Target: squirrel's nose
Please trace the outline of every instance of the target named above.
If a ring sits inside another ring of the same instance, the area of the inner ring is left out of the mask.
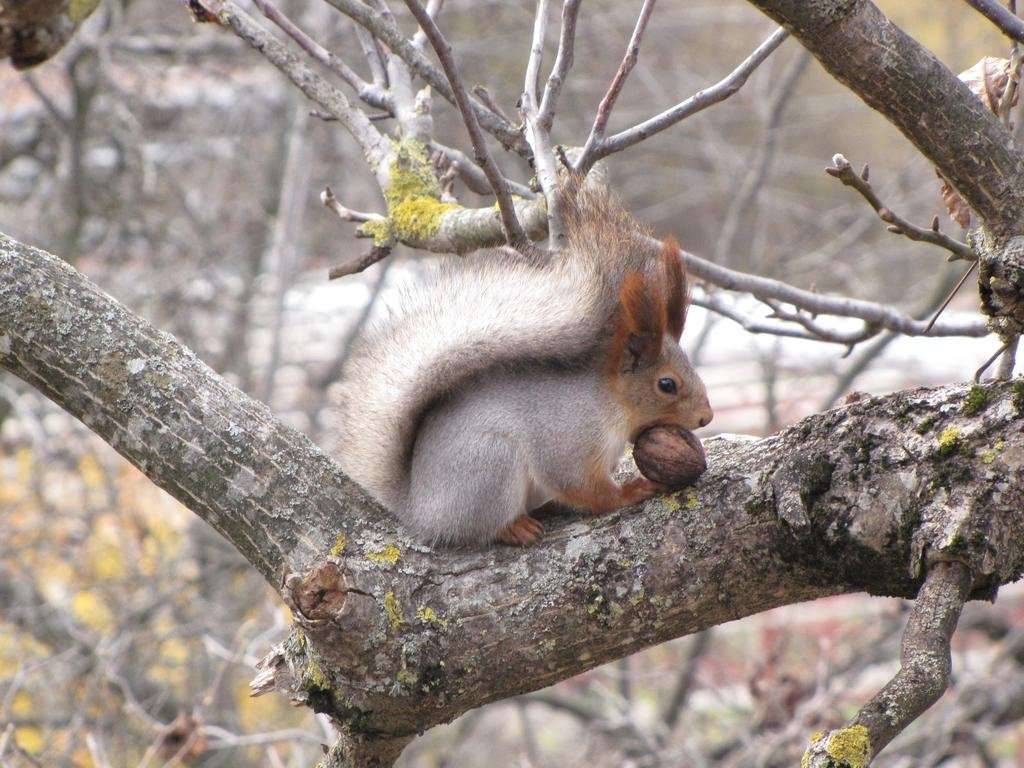
[[[705,427],[712,421],[713,417],[713,412],[709,407],[704,414],[700,416],[699,421],[699,427]]]

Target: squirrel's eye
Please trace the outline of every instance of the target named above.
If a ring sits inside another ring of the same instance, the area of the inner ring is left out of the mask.
[[[675,394],[677,391],[677,384],[672,378],[667,377],[657,380],[658,388],[663,392],[667,394]]]

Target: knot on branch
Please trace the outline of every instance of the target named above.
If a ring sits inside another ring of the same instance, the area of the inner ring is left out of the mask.
[[[972,235],[972,244],[980,256],[979,290],[981,301],[980,311],[989,316],[989,327],[1005,341],[1018,338],[1024,331],[1024,236],[1016,236],[1002,243],[995,243],[989,234],[977,229]]]
[[[303,575],[290,574],[285,578],[283,596],[286,602],[295,614],[297,621],[302,625],[315,627],[330,621],[340,619],[346,612],[349,584],[344,569],[335,560],[327,560],[315,565]]]

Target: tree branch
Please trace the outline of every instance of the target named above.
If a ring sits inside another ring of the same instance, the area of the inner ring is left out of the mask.
[[[950,642],[964,604],[971,590],[971,572],[962,562],[944,561],[931,566],[916,600],[905,630],[901,650],[901,668],[888,684],[860,710],[849,727],[829,732],[812,742],[805,757],[807,768],[829,768],[836,765],[867,765],[888,743],[941,697],[948,685],[951,668]]]
[[[750,75],[788,38],[788,31],[778,29],[725,78],[673,107],[639,124],[605,139],[600,138],[604,130],[596,136],[593,130],[583,154],[577,164],[577,170],[586,171],[597,161],[611,154],[622,151],[679,122],[709,107],[726,100],[740,90]],[[612,92],[610,87],[606,100]]]
[[[255,22],[231,0],[197,0],[223,24],[262,54],[309,98],[321,106],[344,126],[360,146],[368,164],[378,177],[386,183],[387,163],[391,151],[387,140],[373,125],[365,113],[350,103],[344,93],[313,73],[305,64]]]
[[[364,102],[378,109],[393,113],[394,105],[386,90],[379,86],[365,81],[343,61],[311,38],[278,9],[270,0],[254,0],[254,3],[264,15],[284,32],[315,60],[321,63],[348,83]]]
[[[615,104],[625,82],[638,60],[640,47],[645,30],[654,6],[655,0],[644,0],[624,56],[604,96],[599,104],[595,119],[582,153],[576,162],[575,169],[585,175],[597,160],[604,155],[599,155],[599,147],[603,142],[606,128]]]
[[[901,217],[882,202],[875,192],[868,179],[868,168],[866,164],[861,174],[855,173],[847,159],[842,154],[835,154],[832,159],[833,165],[825,168],[826,172],[833,177],[838,179],[846,186],[852,187],[864,198],[891,232],[902,235],[912,240],[933,244],[950,252],[949,261],[960,259],[970,261],[978,261],[978,256],[969,245],[950,237],[939,230],[939,220],[937,216],[933,219],[931,229],[925,229],[912,224]]]
[[[1006,35],[1017,42],[1024,42],[1024,21],[997,0],[964,0],[971,6],[986,17]]]
[[[542,107],[538,93],[545,33],[547,26],[548,0],[538,0],[536,10],[530,57],[526,69],[523,93],[520,100],[527,141],[533,151],[534,169],[547,203],[547,229],[551,247],[556,250],[563,248],[566,243],[562,195],[555,163],[555,157],[550,138],[550,121],[546,123],[541,114]],[[549,108],[553,110],[557,93],[549,102]],[[544,98],[548,98],[547,87]],[[563,40],[565,31],[563,23]],[[566,66],[564,60],[561,65]]]
[[[749,0],[754,5],[792,32],[830,73],[892,122],[934,165],[984,221],[999,242],[1019,233],[1024,223],[1024,159],[995,114],[937,58],[890,21],[870,0],[826,0],[809,4],[795,0]]]
[[[404,37],[398,28],[368,6],[358,0],[324,0],[329,4],[364,27],[398,56],[418,75],[446,100],[457,105],[455,93],[442,71],[437,69],[415,45]],[[520,131],[501,116],[471,98],[470,105],[482,128],[493,134],[505,147],[521,153],[529,153]]]
[[[917,593],[925,553],[954,554],[969,568],[980,596],[1024,570],[1024,550],[1008,544],[1024,537],[1024,442],[1011,383],[945,387],[870,398],[808,419],[764,441],[725,437],[707,441],[710,469],[697,486],[606,517],[553,519],[543,543],[527,551],[504,548],[437,553],[412,541],[305,438],[277,422],[264,408],[221,380],[184,348],[119,305],[60,260],[4,237],[0,241],[0,363],[78,417],[157,483],[218,529],[282,593],[301,629],[266,659],[256,690],[280,689],[334,718],[347,735],[334,754],[393,756],[413,734],[483,703],[537,689],[647,646],[782,604],[851,590],[909,596]],[[991,493],[993,472],[1000,478],[1000,494]],[[865,477],[880,493],[865,495]]]
[[[506,241],[519,250],[528,247],[530,241],[520,223],[505,179],[491,156],[474,110],[452,55],[452,49],[427,11],[415,0],[405,0],[406,5],[414,16],[437,54],[454,95],[473,146],[476,160],[485,173],[497,199]]]

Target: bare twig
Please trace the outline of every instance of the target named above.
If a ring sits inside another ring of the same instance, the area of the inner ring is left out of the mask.
[[[1024,20],[1022,20],[996,0],[966,0],[966,2],[986,17],[1006,35],[1012,39],[1024,43]]]
[[[375,38],[366,28],[359,24],[354,24],[355,33],[368,64],[374,84],[383,89],[387,89],[389,85],[384,60],[384,56]]]
[[[675,106],[639,124],[603,140],[596,142],[589,153],[585,151],[577,165],[579,171],[588,170],[597,160],[630,147],[713,105],[725,100],[740,90],[750,76],[781,44],[788,36],[788,31],[779,28],[724,79],[706,89],[702,90]]]
[[[881,220],[887,224],[887,228],[890,232],[903,235],[911,240],[930,243],[946,250],[952,254],[950,260],[961,259],[969,261],[977,261],[977,255],[969,245],[946,235],[939,230],[939,220],[936,215],[929,230],[911,224],[899,216],[883,203],[874,190],[868,179],[869,173],[867,164],[859,175],[855,172],[847,159],[842,154],[835,154],[832,159],[833,165],[825,168],[826,173],[840,180],[844,185],[854,188],[876,212]]]
[[[956,336],[983,337],[990,333],[985,320],[981,318],[958,322],[938,323],[926,330],[926,321],[915,319],[889,306],[857,299],[827,295],[799,288],[777,280],[729,269],[682,250],[682,257],[689,273],[695,278],[727,290],[751,294],[761,300],[772,299],[797,307],[813,316],[822,315],[858,318],[878,327],[913,336]],[[721,311],[721,301],[715,296],[705,296],[704,300],[710,308],[747,326],[747,321],[758,328],[757,332],[775,332],[764,329],[763,324],[738,318],[734,309],[731,314]],[[661,246],[659,240],[648,237],[647,244],[652,250]],[[784,335],[805,338],[813,338],[808,334],[795,330]]]
[[[386,221],[386,217],[379,214],[362,212],[347,208],[338,201],[329,185],[321,193],[320,197],[322,204],[334,211],[342,220],[357,223],[364,223],[372,221]]]
[[[196,0],[208,11],[258,51],[293,82],[306,96],[314,101],[340,122],[359,144],[368,163],[378,176],[387,171],[383,166],[391,151],[388,141],[372,124],[364,112],[351,104],[344,93],[313,72],[231,0]]]
[[[539,110],[539,121],[542,127],[549,131],[553,124],[558,100],[568,72],[572,66],[574,58],[575,35],[577,19],[582,0],[564,0],[563,5],[559,44],[554,64],[547,80]]]
[[[543,46],[547,22],[548,0],[538,0],[530,55],[525,76],[524,89],[521,99],[521,105],[527,140],[533,151],[534,169],[547,203],[548,234],[551,247],[556,250],[565,246],[564,220],[561,191],[559,187],[554,153],[551,144],[549,129],[541,119],[538,102],[540,71],[543,59]]]
[[[264,15],[284,32],[314,59],[322,64],[340,77],[353,88],[362,100],[375,108],[384,110],[390,113],[393,109],[390,96],[382,87],[365,81],[343,61],[311,38],[274,5],[270,0],[252,0]]]
[[[644,33],[653,9],[655,0],[644,0],[624,56],[607,90],[598,107],[596,116],[582,154],[577,162],[576,169],[585,174],[599,157],[597,155],[600,146],[603,141],[608,122],[615,104],[625,82],[637,62]]]
[[[436,20],[444,5],[444,0],[428,0],[426,10],[431,18]],[[418,29],[412,39],[412,44],[421,51],[425,50],[428,40],[426,35],[422,29]]]
[[[472,106],[453,58],[451,47],[425,9],[415,0],[403,0],[421,26],[437,55],[453,92],[473,145],[476,160],[487,176],[496,197],[507,242],[518,249],[526,248],[529,242],[516,214],[507,185],[487,147],[476,113]]]
[[[505,121],[511,123],[511,119],[490,93],[485,86],[478,84],[472,87],[473,93],[486,108]]]
[[[483,170],[470,158],[460,150],[431,141],[431,150],[442,153],[455,169],[466,185],[475,193],[485,195],[493,195],[493,191]],[[527,186],[506,177],[506,183],[513,194],[525,198],[530,198],[534,196],[534,192]]]
[[[997,378],[1001,380],[1008,380],[1012,378],[1016,360],[1016,355],[1019,344],[1019,337],[1013,337],[1007,344],[1002,356],[997,374]]]
[[[940,305],[928,322],[925,329],[925,333],[931,330],[940,316],[967,280],[974,270],[978,262],[972,262],[968,268],[961,277]]]
[[[359,0],[326,0],[326,2],[365,28],[389,48],[392,53],[400,58],[435,91],[451,103],[457,104],[455,93],[444,73],[436,68],[411,41],[405,38],[399,29],[391,20]],[[506,147],[521,154],[530,153],[518,129],[498,114],[488,109],[477,100],[469,100],[470,104],[482,128],[493,134]]]
[[[368,253],[356,259],[334,267],[328,271],[328,280],[334,280],[361,272],[390,255],[392,248],[386,245],[374,245]]]
[[[976,384],[980,382],[983,375],[991,366],[998,359],[1010,349],[1010,342],[1004,342],[991,357],[986,360],[976,371],[973,377],[973,380]]]
[[[849,389],[859,376],[865,372],[872,364],[900,334],[887,330],[885,333],[860,352],[856,358],[837,379],[829,395],[821,401],[818,410],[823,411],[830,409]],[[940,281],[920,312],[914,314],[918,319],[927,318],[946,300],[950,290],[955,282],[947,277]]]

